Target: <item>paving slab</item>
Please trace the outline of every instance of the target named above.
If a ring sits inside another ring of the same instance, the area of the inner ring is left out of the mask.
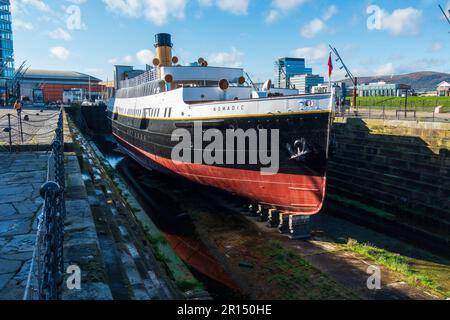
[[[48,153],[0,153],[0,271],[0,300],[5,299],[9,300],[22,299],[27,276],[36,238],[36,228],[33,228],[38,213],[42,207],[43,202],[38,193],[40,186],[45,182],[47,174]]]

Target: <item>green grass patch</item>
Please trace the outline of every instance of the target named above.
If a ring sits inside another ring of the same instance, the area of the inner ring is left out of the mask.
[[[437,106],[443,106],[445,111],[450,112],[450,97],[408,97],[407,101],[407,105],[408,109],[415,110],[421,112],[433,112]],[[387,110],[403,110],[405,106],[405,97],[357,97],[357,105],[360,107],[375,107],[378,109],[382,109],[383,107]],[[346,99],[350,102],[352,99],[351,97]]]
[[[403,275],[407,283],[414,285],[422,286],[429,289],[434,293],[444,298],[450,298],[450,293],[448,279],[443,281],[441,275],[435,270],[438,270],[437,265],[427,267],[423,267],[423,263],[414,259],[394,253],[366,244],[362,244],[350,238],[346,244],[342,245],[343,248],[362,255],[369,258],[375,262]],[[444,275],[448,275],[448,267],[444,266],[444,270],[440,270]]]
[[[313,300],[330,299],[356,299],[357,297],[352,293],[341,287],[326,275],[318,270],[296,252],[296,250],[287,247],[282,242],[272,239],[258,249],[264,252],[264,257],[259,263],[264,265],[264,268],[271,274],[266,277],[269,284],[282,288],[283,295],[284,299],[295,299],[304,298]]]

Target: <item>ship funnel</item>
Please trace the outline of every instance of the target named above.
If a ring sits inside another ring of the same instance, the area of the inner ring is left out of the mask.
[[[172,49],[173,45],[171,41],[171,35],[166,33],[160,33],[155,35],[155,41],[156,55],[155,53],[156,59],[153,61],[157,63],[156,58],[159,62],[157,70],[158,76],[160,79],[160,72],[159,68],[166,66],[172,66]]]

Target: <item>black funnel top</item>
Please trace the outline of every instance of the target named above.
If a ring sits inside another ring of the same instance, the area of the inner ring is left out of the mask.
[[[161,46],[173,47],[173,45],[171,41],[171,35],[166,33],[160,33],[155,35],[155,47],[163,47]]]

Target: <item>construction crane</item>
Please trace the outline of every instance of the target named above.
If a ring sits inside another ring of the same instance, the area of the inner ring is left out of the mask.
[[[20,82],[28,70],[30,68],[26,66],[26,62],[28,61],[23,61],[19,68],[16,70],[11,80],[12,86],[12,88],[15,94],[20,95]]]
[[[353,105],[356,109],[357,107],[357,99],[356,101],[357,94],[358,78],[353,76],[353,75],[348,68],[344,62],[337,49],[329,45],[330,48],[337,58],[336,61],[341,63],[341,65],[340,70],[345,69],[346,73],[345,77],[350,79],[353,85]]]
[[[448,23],[450,24],[450,8],[448,11],[448,16],[447,14],[441,5],[438,5],[444,16]]]

